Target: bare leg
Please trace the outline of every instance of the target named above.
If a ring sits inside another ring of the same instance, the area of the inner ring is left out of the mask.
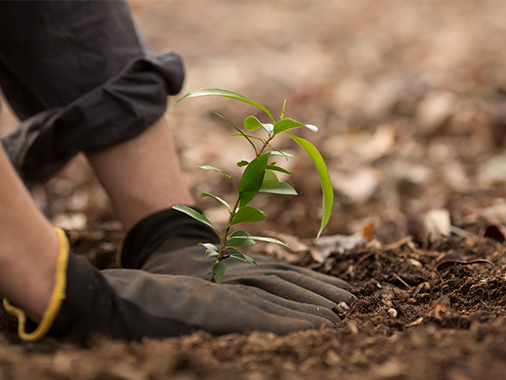
[[[136,222],[153,213],[177,204],[183,204],[192,205],[194,201],[184,181],[174,143],[165,118],[163,116],[149,128],[137,137],[97,152],[87,153],[87,156],[97,175],[112,201],[116,216],[124,225],[126,230],[130,229]]]
[[[35,205],[29,193],[17,175],[2,147],[0,146],[0,287],[1,295],[33,317],[41,318],[49,303],[54,285],[56,260],[58,255],[58,239],[50,224]]]

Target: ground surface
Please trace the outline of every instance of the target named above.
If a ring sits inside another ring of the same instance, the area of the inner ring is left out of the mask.
[[[338,246],[345,239],[338,236],[328,250],[311,244],[318,227],[320,192],[317,176],[302,152],[285,140],[278,146],[297,155],[286,165],[296,176],[289,182],[300,192],[297,198],[262,197],[256,205],[268,213],[270,219],[251,229],[260,234],[284,234],[293,251],[262,247],[267,254],[348,280],[358,300],[340,314],[342,321],[334,330],[301,332],[283,337],[260,333],[214,337],[202,332],[185,337],[129,343],[112,341],[98,336],[83,347],[47,340],[32,345],[18,342],[12,320],[2,313],[0,320],[0,379],[9,379],[317,379],[447,379],[454,380],[503,378],[506,370],[506,250],[503,243],[506,229],[506,158],[505,154],[506,116],[505,34],[506,2],[369,2],[131,1],[132,9],[141,29],[154,51],[170,47],[184,55],[188,74],[185,91],[206,87],[220,87],[240,92],[268,106],[277,115],[285,98],[289,117],[320,126],[319,134],[302,133],[320,148],[328,164],[337,198],[327,235],[363,236],[365,242],[345,251]],[[53,222],[66,228],[77,252],[88,256],[99,268],[110,267],[122,231],[111,215],[107,199],[81,157],[45,185],[31,188],[36,201]],[[229,100],[207,98],[171,105],[169,115],[190,185],[197,196],[204,190],[227,197],[231,187],[219,175],[198,170],[197,165],[208,164],[236,173],[235,162],[249,158],[248,146],[226,137],[233,132],[212,113],[217,111],[238,123],[253,110]],[[18,122],[4,110],[0,118],[0,133],[5,133]],[[211,201],[202,204],[211,219],[219,223],[223,214]]]

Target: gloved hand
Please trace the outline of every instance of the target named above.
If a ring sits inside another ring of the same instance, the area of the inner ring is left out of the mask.
[[[323,325],[330,327],[339,322],[337,315],[328,309],[311,305],[301,304],[276,297],[251,287],[217,284],[193,277],[165,275],[157,275],[137,270],[118,269],[100,272],[107,280],[115,294],[114,298],[118,300],[119,310],[112,315],[113,336],[125,337],[125,331],[128,339],[146,336],[169,336],[185,334],[200,329],[216,334],[238,333],[256,330],[269,331],[280,335],[303,329],[319,328]]]
[[[39,339],[47,334],[58,338],[81,341],[93,334],[98,333],[115,338],[130,340],[145,337],[175,336],[202,329],[214,334],[245,332],[255,330],[267,331],[282,334],[304,329],[319,328],[323,325],[331,327],[340,320],[331,310],[311,304],[303,304],[287,300],[254,287],[238,285],[220,285],[194,277],[156,274],[134,269],[115,269],[99,271],[91,266],[86,259],[74,255],[69,250],[65,234],[59,229],[60,249],[56,279],[51,303],[38,325],[29,321],[23,311],[4,300],[4,305],[9,312],[18,317],[20,338],[30,341]]]
[[[149,216],[133,227],[126,237],[118,256],[118,264],[126,268],[138,268],[153,273],[169,274],[191,276],[211,280],[211,260],[204,258],[205,248],[197,246],[198,242],[219,244],[219,239],[211,229],[188,216],[172,209],[168,209]],[[343,289],[349,287],[345,281],[293,265],[280,263],[265,256],[253,256],[259,267],[228,259],[226,273],[222,284],[244,285],[251,289],[262,290],[271,296],[274,296],[308,305],[314,305],[331,309],[341,302],[347,302],[355,296]]]

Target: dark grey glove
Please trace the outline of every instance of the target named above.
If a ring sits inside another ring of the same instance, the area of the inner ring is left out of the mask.
[[[62,339],[81,341],[97,333],[128,340],[149,336],[154,337],[175,336],[202,329],[214,334],[236,333],[257,330],[285,334],[296,330],[318,328],[322,326],[331,327],[340,320],[331,310],[311,304],[299,303],[282,298],[254,287],[238,285],[219,285],[194,277],[151,273],[136,269],[116,269],[97,271],[85,258],[75,256],[69,250],[67,238],[62,230],[57,230],[60,241],[60,250],[54,289],[50,304],[38,325],[29,321],[23,311],[4,300],[5,308],[19,319],[19,334],[22,340],[34,341],[47,334]]]
[[[119,255],[119,264],[126,268],[138,268],[153,273],[191,276],[211,280],[211,260],[204,258],[204,248],[196,245],[201,242],[205,243],[209,242],[218,244],[219,240],[214,231],[184,214],[174,210],[168,209],[149,216],[134,226],[125,239],[122,250]],[[343,288],[349,287],[345,281],[300,267],[281,263],[264,256],[253,256],[259,267],[242,263],[232,259],[227,260],[227,270],[222,284],[245,285],[252,291],[263,290],[263,298],[267,295],[299,303],[313,310],[309,305],[331,309],[341,302],[348,302],[354,296]]]
[[[331,327],[340,320],[333,312],[325,308],[301,304],[270,295],[258,289],[242,286],[216,284],[197,278],[184,276],[158,275],[139,270],[121,269],[97,271],[85,259],[71,255],[67,271],[68,280],[65,299],[49,333],[56,337],[79,341],[88,337],[93,333],[101,333],[111,337],[129,340],[150,336],[154,337],[179,335],[202,329],[214,334],[224,334],[260,330],[283,334],[299,330],[317,328],[323,326]]]
[[[19,319],[20,336],[27,340],[35,340],[47,334],[58,338],[81,341],[95,333],[128,340],[146,337],[175,336],[202,329],[214,334],[222,334],[258,330],[284,334],[299,330],[334,326],[340,320],[332,310],[340,301],[347,301],[353,296],[342,288],[347,284],[340,280],[301,268],[276,262],[263,256],[256,257],[259,266],[255,267],[239,262],[230,262],[227,266],[226,280],[220,285],[210,282],[210,260],[203,259],[204,249],[195,245],[199,242],[219,242],[214,232],[186,215],[173,210],[166,210],[150,216],[139,223],[129,232],[123,243],[122,253],[119,257],[123,266],[129,269],[96,270],[84,257],[77,257],[70,252],[65,235],[60,232],[60,262],[67,264],[59,269],[56,277],[58,284],[52,306],[38,326],[28,321],[24,313],[11,305],[10,309]],[[60,286],[65,289],[62,297]]]

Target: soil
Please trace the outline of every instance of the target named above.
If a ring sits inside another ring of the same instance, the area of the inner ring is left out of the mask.
[[[376,241],[340,254],[332,254],[319,271],[349,280],[357,300],[339,314],[343,321],[333,329],[303,331],[284,336],[261,332],[215,336],[202,332],[177,338],[153,339],[127,343],[98,337],[89,340],[82,346],[61,343],[49,338],[37,343],[20,343],[16,337],[13,320],[5,314],[1,315],[0,357],[2,379],[36,378],[41,379],[220,379],[224,378],[251,379],[327,379],[345,377],[355,379],[454,379],[501,378],[506,368],[506,278],[504,274],[506,249],[503,244],[487,238],[444,238],[429,247],[419,248],[408,238],[393,244],[384,245]],[[311,259],[306,255],[300,264],[308,265]]]
[[[506,159],[503,153],[506,133],[506,86],[504,44],[506,4],[498,2],[228,2],[176,2],[130,1],[130,5],[140,29],[154,50],[170,47],[184,55],[188,74],[184,92],[203,87],[221,87],[240,92],[275,110],[287,99],[287,114],[292,118],[320,126],[319,134],[301,133],[320,148],[330,170],[336,194],[334,213],[324,235],[362,237],[365,241],[344,250],[335,245],[322,257],[323,250],[312,242],[319,225],[320,189],[318,179],[306,157],[286,140],[279,147],[294,152],[297,157],[285,165],[296,175],[290,182],[299,193],[299,197],[263,197],[256,202],[270,217],[250,230],[263,235],[282,234],[291,241],[292,252],[263,247],[262,253],[347,280],[358,299],[337,311],[342,321],[332,329],[303,331],[284,336],[261,332],[213,336],[205,332],[174,338],[121,342],[97,335],[80,346],[46,338],[36,343],[23,343],[17,338],[15,323],[4,311],[0,311],[0,379],[124,379],[128,380],[181,379],[399,379],[443,379],[454,380],[503,378],[506,371],[506,201]],[[87,256],[98,268],[114,267],[114,251],[123,234],[105,195],[81,155],[46,184],[30,188],[38,205],[53,222],[66,228],[75,252]],[[226,179],[197,169],[196,165],[209,164],[232,172],[248,147],[226,137],[233,132],[213,114],[214,110],[238,122],[253,111],[230,100],[202,99],[171,105],[169,115],[189,185],[197,198],[202,190],[226,196],[231,190]],[[0,133],[6,132],[18,123],[5,109],[0,118]],[[211,201],[200,204],[217,224],[222,214]]]

